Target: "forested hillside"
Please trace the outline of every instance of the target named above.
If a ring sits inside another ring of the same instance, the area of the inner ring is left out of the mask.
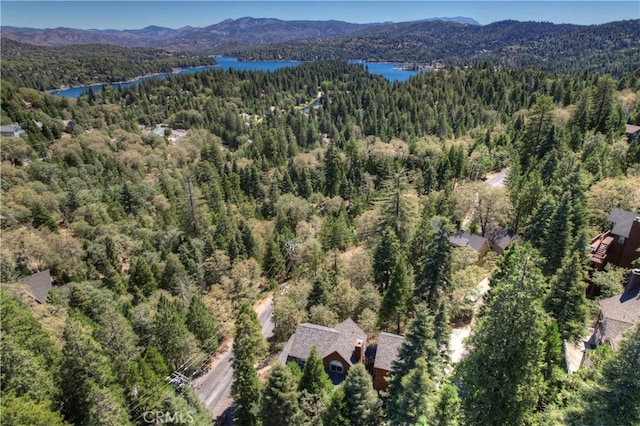
[[[237,56],[243,60],[262,60],[285,59],[306,60],[329,59],[383,61],[431,64],[436,61],[463,66],[484,61],[507,67],[527,67],[534,66],[550,72],[582,72],[610,74],[620,77],[625,73],[636,71],[640,65],[640,20],[630,20],[598,25],[584,26],[535,22],[501,21],[482,26],[466,25],[453,22],[409,22],[370,27],[341,37],[289,41],[237,50]]]
[[[65,86],[74,86],[125,81],[144,75],[159,73],[168,73],[177,68],[215,65],[215,60],[210,57],[196,55],[189,53],[147,48],[126,48],[99,44],[46,47],[20,43],[3,37],[1,41],[2,57],[2,79],[19,87],[31,87],[42,91],[56,89]]]
[[[594,351],[592,366],[573,375],[565,374],[562,340],[581,340],[598,315],[595,302],[584,297],[589,278],[587,239],[608,228],[606,218],[612,206],[640,212],[640,138],[628,143],[624,124],[640,124],[640,74],[613,76],[553,74],[533,69],[502,69],[489,63],[420,74],[403,83],[392,83],[344,61],[317,61],[268,73],[217,70],[145,81],[131,87],[91,92],[76,100],[58,98],[2,80],[2,125],[17,122],[26,131],[18,137],[2,137],[1,271],[2,291],[2,425],[145,425],[145,412],[188,413],[194,425],[212,424],[209,415],[186,382],[202,373],[210,355],[233,339],[235,418],[238,425],[533,424],[638,423],[638,328],[615,354],[605,348]],[[407,335],[391,372],[389,392],[378,396],[362,363],[352,367],[343,386],[331,387],[315,354],[301,370],[272,362],[300,322],[331,326],[353,318],[374,342],[381,330]],[[491,252],[479,261],[475,252],[448,243],[457,226],[487,236],[499,226],[515,230],[524,240],[499,257]],[[474,323],[471,352],[460,364],[451,363],[448,348],[451,326]],[[251,305],[273,290],[275,337],[267,348]],[[33,301],[21,281],[26,275],[49,268],[56,281],[44,305]],[[611,269],[600,274],[600,297],[621,293],[625,271]],[[484,307],[475,315],[478,282],[489,275],[491,289]],[[509,168],[505,187],[490,186],[483,179],[489,172]],[[255,366],[272,365],[268,377],[259,377]]]

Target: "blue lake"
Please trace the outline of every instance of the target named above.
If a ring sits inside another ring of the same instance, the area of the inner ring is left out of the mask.
[[[236,57],[215,57],[218,65],[180,69],[173,72],[172,75],[183,74],[192,74],[198,72],[214,69],[222,69],[226,71],[230,69],[257,71],[274,71],[284,67],[292,67],[300,64],[303,62],[291,61],[267,61],[245,62],[237,61]],[[357,63],[367,68],[369,72],[382,75],[390,81],[406,81],[413,75],[418,74],[418,71],[412,71],[402,70],[397,68],[399,64],[391,63],[378,63],[358,61],[350,61],[350,63]],[[59,96],[76,99],[82,94],[88,91],[89,86],[81,86],[64,89],[49,91],[48,93]],[[147,79],[161,78],[165,78],[171,74],[166,73],[161,73],[147,76],[139,77],[130,81],[110,84],[115,88],[119,85],[124,88],[128,87],[134,84]],[[91,85],[94,92],[102,91],[103,84]]]

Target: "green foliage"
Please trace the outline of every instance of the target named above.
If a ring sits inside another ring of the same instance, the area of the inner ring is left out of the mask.
[[[144,48],[128,48],[105,45],[83,45],[52,47],[38,46],[20,43],[12,40],[2,39],[3,60],[3,78],[18,86],[31,87],[41,90],[56,89],[64,85],[93,84],[97,79],[101,82],[122,82],[143,75],[169,71],[174,68],[207,65],[214,65],[210,58],[182,53],[171,53],[165,50]]]
[[[181,308],[176,302],[171,300],[163,295],[158,299],[157,311],[154,322],[153,340],[155,345],[159,350],[169,365],[174,369],[187,360],[190,353],[193,348],[194,338],[190,331],[187,328],[185,315]]]
[[[389,381],[389,396],[386,409],[390,418],[403,422],[410,421],[405,415],[410,415],[413,422],[426,412],[415,411],[411,414],[407,414],[406,410],[411,401],[411,393],[417,389],[409,390],[408,387],[412,379],[416,381],[412,386],[423,386],[424,394],[421,398],[428,399],[428,393],[435,389],[434,381],[440,380],[442,373],[442,361],[435,337],[433,318],[424,305],[416,308],[416,315],[409,325],[405,338],[398,351],[398,358],[392,363]]]
[[[2,328],[0,351],[2,358],[2,371],[1,371],[3,402],[7,394],[13,394],[16,405],[33,405],[36,412],[40,412],[42,407],[49,409],[54,408],[60,397],[60,390],[58,386],[58,378],[61,356],[60,351],[29,310],[17,302],[4,290],[0,290],[0,315],[2,319],[1,330]],[[16,410],[12,416],[20,416]],[[8,413],[7,422],[12,418]]]
[[[566,255],[558,272],[552,279],[550,292],[545,301],[545,308],[556,319],[561,337],[566,340],[577,341],[583,337],[585,330],[585,322],[588,310],[586,295],[586,285],[584,281],[585,276],[582,256],[578,251]]]
[[[602,368],[602,379],[601,386],[596,386],[592,397],[593,404],[588,408],[586,418],[595,419],[597,423],[612,423],[624,425],[638,424],[640,420],[640,408],[637,403],[640,397],[640,375],[638,365],[640,358],[640,327],[636,326],[635,328],[626,333],[625,340],[621,343],[618,353],[605,362]]]
[[[395,264],[391,273],[388,288],[384,294],[380,307],[378,321],[381,326],[385,329],[389,329],[391,324],[395,322],[396,333],[401,333],[401,322],[405,321],[409,306],[411,295],[411,279],[408,273],[404,258],[400,252],[395,257]]]
[[[394,268],[397,263],[397,258],[400,253],[399,241],[392,228],[386,227],[377,243],[373,256],[373,269],[374,281],[377,286],[379,291],[384,294],[389,286]]]
[[[433,409],[433,395],[435,391],[435,385],[429,376],[427,369],[427,363],[424,358],[420,357],[415,362],[415,366],[403,376],[401,382],[402,390],[399,394],[395,395],[391,417],[393,424],[414,424],[422,417],[430,417],[430,414]]]
[[[347,404],[344,386],[339,386],[333,393],[330,398],[324,413],[322,424],[326,426],[349,426],[352,424],[350,420],[350,406]]]
[[[451,245],[448,239],[451,232],[446,222],[440,224],[434,235],[432,240],[428,243],[423,260],[421,262],[421,270],[416,277],[414,293],[414,304],[426,303],[431,312],[436,312],[440,303],[448,299],[451,288]]]
[[[65,414],[72,423],[83,424],[95,424],[106,425],[129,424],[128,415],[124,407],[124,399],[121,388],[114,386],[116,378],[109,361],[102,348],[91,336],[91,329],[80,320],[70,317],[67,322],[63,336],[64,343],[63,358],[61,369],[61,385],[63,392]],[[101,410],[109,414],[102,417]]]
[[[17,396],[13,393],[3,393],[0,405],[0,420],[3,425],[12,426],[21,426],[25,425],[34,426],[67,426],[70,424],[65,422],[59,412],[51,411],[49,404],[45,402],[37,402],[31,399],[27,396]]]
[[[236,424],[249,426],[259,424],[259,415],[261,387],[254,364],[267,351],[267,343],[261,333],[261,327],[256,314],[250,304],[245,301],[239,307],[236,315],[233,348],[234,355],[233,359],[234,379],[232,387],[232,395],[236,402],[235,419]]]
[[[437,395],[438,398],[434,408],[433,417],[433,424],[436,426],[458,426],[461,422],[461,418],[460,414],[461,406],[461,402],[456,388],[453,384],[445,383],[441,387]]]
[[[186,326],[194,335],[198,340],[203,351],[210,353],[214,352],[218,346],[218,338],[214,321],[203,302],[201,297],[197,296],[194,296],[191,301],[186,319]]]
[[[538,261],[532,249],[526,245],[512,246],[500,263],[500,268],[491,278],[491,289],[488,300],[482,311],[470,342],[473,349],[459,366],[461,389],[465,396],[463,403],[466,422],[470,424],[523,424],[533,413],[542,391],[543,376],[539,366],[543,358],[543,345],[545,316],[541,306],[541,298],[544,286],[544,279],[537,265]],[[496,344],[505,350],[496,350]]]
[[[236,404],[234,423],[243,426],[260,425],[259,417],[261,390],[261,384],[251,358],[242,360],[234,359],[234,380],[232,386],[231,392]]]
[[[145,297],[150,296],[157,288],[157,282],[146,260],[142,257],[138,257],[134,261],[130,271],[128,286],[134,294],[139,294]]]
[[[346,403],[348,410],[350,423],[354,426],[364,426],[376,423],[381,414],[381,403],[373,386],[371,377],[362,363],[357,363],[351,367],[343,386]]]
[[[271,370],[262,393],[260,417],[263,425],[267,426],[271,425],[275,426],[286,425],[297,426],[303,421],[303,415],[299,401],[300,396],[297,388],[297,384],[295,378],[289,369],[285,366],[281,364],[276,364]]]
[[[333,389],[333,385],[329,377],[325,371],[323,361],[317,351],[316,347],[312,346],[309,356],[305,362],[299,384],[299,390],[314,395],[327,395],[331,393]]]

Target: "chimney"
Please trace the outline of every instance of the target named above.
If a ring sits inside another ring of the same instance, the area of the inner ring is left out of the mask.
[[[634,269],[630,272],[625,291],[628,293],[634,293],[640,291],[640,269]]]
[[[362,339],[357,339],[355,345],[354,353],[356,362],[363,362],[364,360],[364,340]]]

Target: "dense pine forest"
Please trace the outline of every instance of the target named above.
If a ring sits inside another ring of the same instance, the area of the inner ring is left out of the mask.
[[[613,267],[595,272],[589,266],[589,238],[609,229],[607,217],[613,207],[640,213],[640,138],[628,141],[625,125],[640,125],[640,72],[626,72],[617,76],[547,72],[532,68],[506,68],[483,62],[416,75],[403,83],[392,83],[358,65],[340,61],[316,61],[272,72],[214,70],[86,93],[77,100],[56,97],[2,80],[2,125],[18,123],[25,132],[16,137],[2,136],[1,227],[2,423],[8,425],[147,425],[149,412],[184,413],[161,424],[213,424],[212,418],[185,380],[206,374],[208,359],[224,346],[233,345],[235,425],[467,425],[636,424],[640,423],[640,328],[636,327],[615,352],[605,345],[592,352],[589,366],[566,374],[563,342],[583,341],[599,315],[597,300],[623,292],[628,270]],[[364,363],[354,364],[342,385],[333,386],[314,350],[302,369],[295,363],[283,365],[276,359],[298,324],[305,322],[330,327],[352,318],[374,343],[382,330],[406,336],[390,373],[388,390],[377,394]],[[449,244],[458,227],[488,237],[497,229],[510,228],[522,238],[501,256],[491,252],[479,259],[475,251]],[[27,275],[48,269],[55,280],[45,304],[34,301],[22,282]],[[252,306],[271,292],[275,336],[266,342]],[[467,357],[453,363],[449,347],[451,328],[473,325]],[[488,276],[491,289],[479,311],[477,283]],[[508,169],[504,186],[489,186],[486,175]]]
[[[2,61],[2,79],[19,87],[30,87],[41,91],[57,89],[63,86],[74,86],[121,82],[145,75],[172,72],[175,68],[180,68],[215,65],[215,60],[210,57],[195,55],[190,53],[148,48],[127,48],[97,44],[48,47],[22,43],[1,37]]]

